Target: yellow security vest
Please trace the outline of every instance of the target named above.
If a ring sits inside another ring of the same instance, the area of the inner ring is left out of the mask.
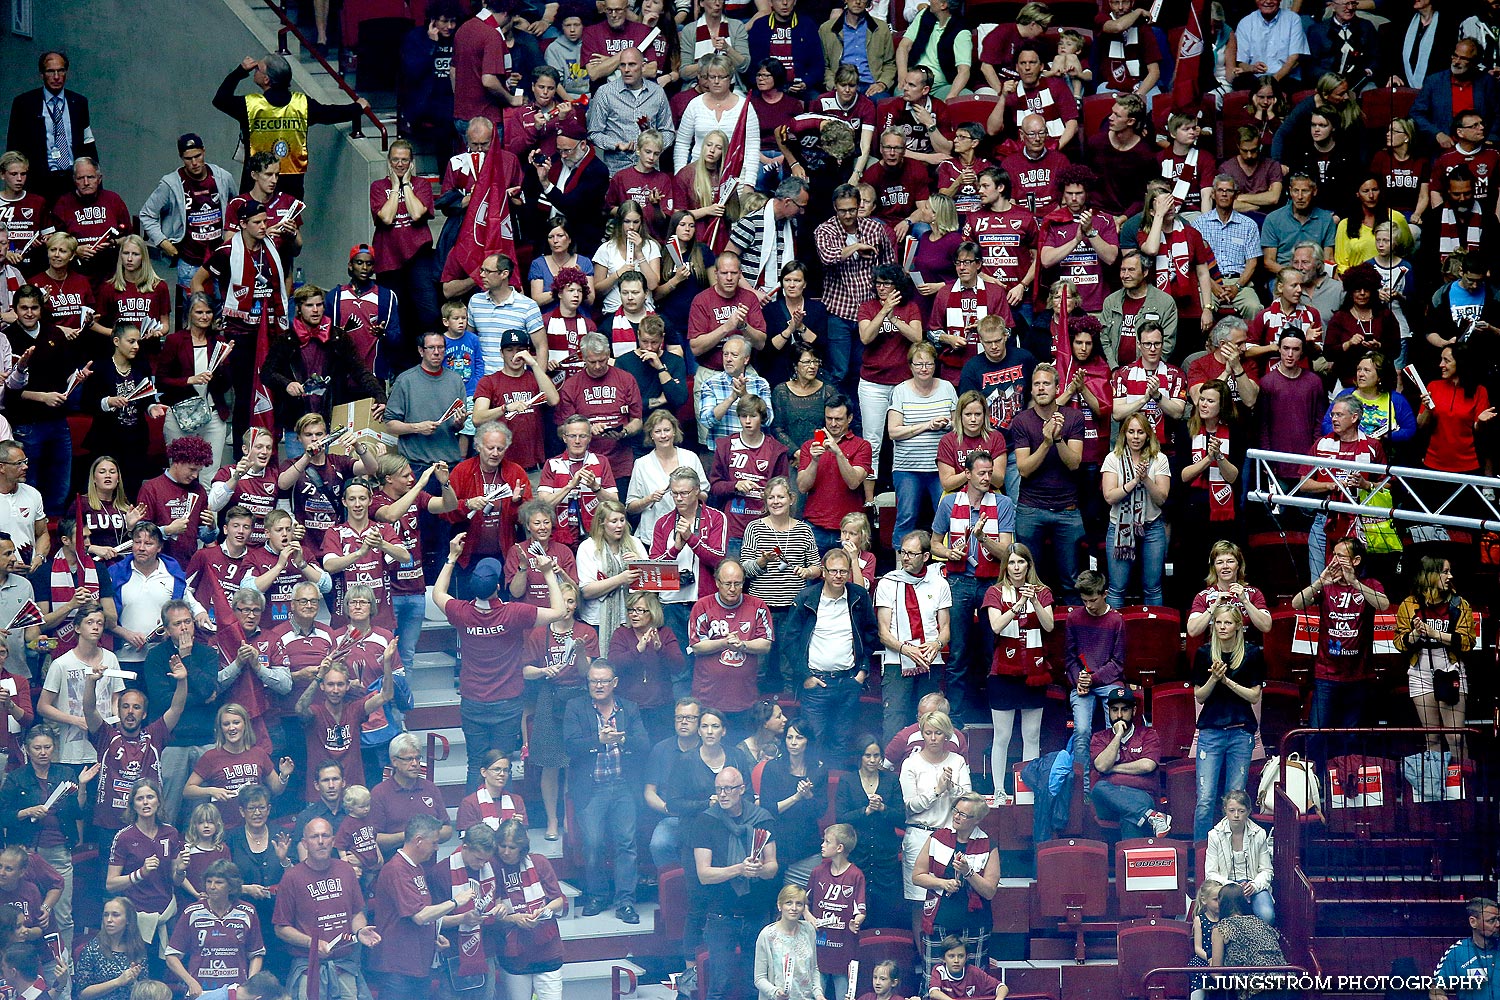
[[[250,94],[245,97],[250,154],[270,151],[280,159],[280,172],[284,175],[303,175],[307,169],[308,100],[305,94],[293,91],[289,103],[280,107],[270,104],[262,93]]]

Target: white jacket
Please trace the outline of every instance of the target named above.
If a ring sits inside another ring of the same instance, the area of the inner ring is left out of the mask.
[[[1257,891],[1265,891],[1271,888],[1273,876],[1272,858],[1273,844],[1271,834],[1253,821],[1247,821],[1243,840],[1250,870],[1255,874],[1249,879]],[[1240,881],[1230,877],[1232,866],[1231,835],[1227,819],[1222,819],[1208,834],[1205,862],[1205,878],[1227,884],[1232,881]]]

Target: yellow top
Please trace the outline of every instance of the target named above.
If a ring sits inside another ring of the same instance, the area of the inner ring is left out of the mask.
[[[293,91],[289,103],[280,107],[270,104],[261,93],[245,95],[250,153],[271,152],[280,158],[280,172],[284,175],[303,175],[307,169],[308,100],[305,94]]]

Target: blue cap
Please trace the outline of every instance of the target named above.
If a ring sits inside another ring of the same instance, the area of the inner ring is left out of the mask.
[[[487,557],[479,561],[470,575],[470,590],[478,598],[488,598],[494,596],[504,573],[503,563],[492,557]]]

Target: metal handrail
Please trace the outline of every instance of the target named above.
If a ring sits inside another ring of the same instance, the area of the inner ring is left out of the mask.
[[[353,100],[358,101],[361,97],[349,84],[343,75],[325,58],[292,21],[284,5],[276,0],[265,0],[266,5],[280,20],[281,26],[278,30],[278,54],[285,56],[291,54],[286,40],[289,35],[296,37],[304,52],[312,56],[340,90]],[[390,139],[388,129],[370,107],[362,107],[360,116],[354,120],[350,135],[356,138],[363,138],[363,119],[368,118],[379,132],[382,150],[388,152]]]

